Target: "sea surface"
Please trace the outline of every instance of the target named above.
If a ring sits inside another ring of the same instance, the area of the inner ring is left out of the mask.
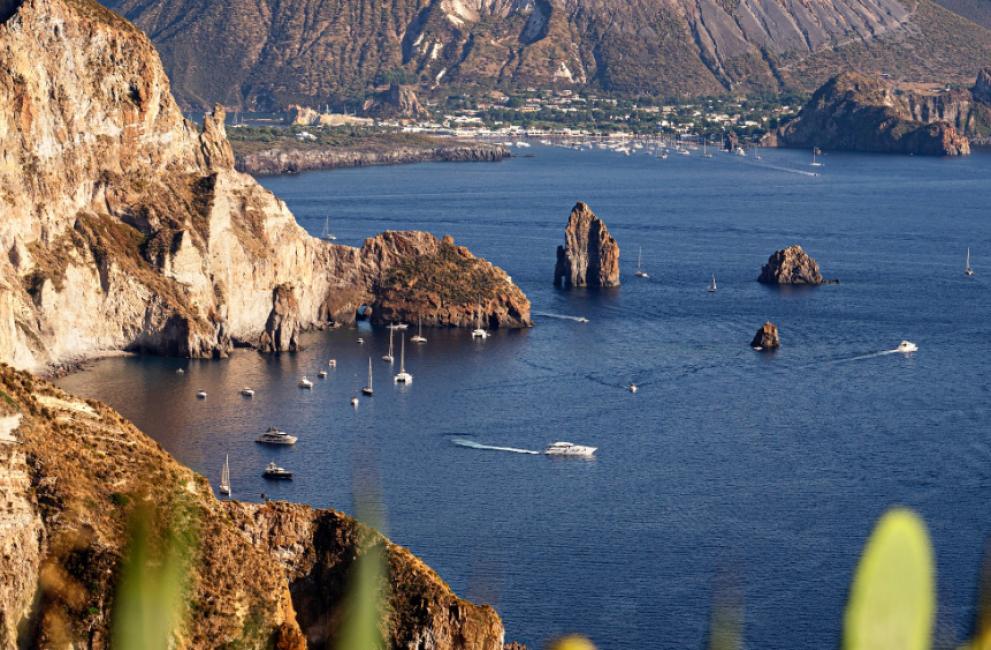
[[[978,573],[991,520],[991,154],[958,159],[826,154],[824,168],[813,169],[807,152],[766,150],[761,161],[727,155],[657,158],[534,146],[502,164],[432,164],[318,172],[261,181],[287,202],[303,226],[317,234],[328,215],[341,243],[356,245],[383,229],[423,229],[455,239],[508,271],[533,302],[536,327],[475,342],[463,331],[424,330],[429,343],[405,350],[413,385],[397,388],[384,361],[389,332],[368,326],[311,334],[304,352],[269,357],[245,350],[224,361],[137,358],[104,360],[60,382],[66,389],[110,402],[189,466],[215,480],[228,453],[236,499],[259,500],[261,495],[354,511],[355,493],[382,492],[389,535],[425,559],[462,596],[493,604],[504,618],[508,638],[538,648],[561,632],[584,632],[603,650],[703,647],[715,586],[731,583],[743,592],[746,647],[783,650],[837,647],[847,589],[864,543],[878,517],[893,505],[910,506],[926,519],[935,547],[939,596],[937,640],[961,639],[971,623]],[[605,220],[622,248],[623,286],[617,290],[554,290],[555,252],[574,201],[585,200]],[[754,282],[770,252],[800,242],[840,284],[808,290],[775,290]],[[599,447],[592,462],[532,454],[558,439]],[[784,347],[775,354],[756,353],[747,343],[768,318],[779,325]],[[301,437],[295,448],[265,449],[252,439],[273,424]],[[373,358],[376,393],[353,410],[348,401],[365,382],[369,355]],[[271,459],[297,472],[293,482],[266,483],[260,472]],[[977,278],[962,275],[966,247],[972,247]],[[904,338],[919,344],[915,355],[889,353]],[[639,246],[650,280],[633,277]],[[338,362],[325,381],[315,377],[331,357]],[[317,382],[312,392],[296,388],[303,374]],[[251,401],[237,394],[247,384],[258,391]],[[713,272],[720,290],[705,292]]]

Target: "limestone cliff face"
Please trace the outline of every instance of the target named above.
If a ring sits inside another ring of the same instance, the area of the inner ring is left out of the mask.
[[[273,312],[286,312],[276,288],[291,283],[295,302],[288,306],[297,329],[319,326],[330,317],[347,321],[355,315],[331,307],[352,303],[354,298],[373,303],[383,257],[364,259],[363,250],[332,245],[307,236],[283,203],[248,176],[235,171],[221,110],[207,117],[201,130],[184,120],[170,94],[168,81],[149,40],[130,24],[91,0],[24,0],[0,25],[0,198],[3,211],[0,234],[0,359],[31,370],[104,351],[125,349],[198,357],[225,356],[236,342],[290,350],[293,335],[262,338]],[[433,246],[437,240],[427,235],[379,239],[384,247],[417,243]]]
[[[0,524],[2,575],[0,582],[0,647],[47,647],[108,648],[116,584],[128,535],[128,515],[141,503],[155,503],[167,513],[183,513],[183,531],[192,541],[185,618],[174,638],[176,648],[335,648],[356,558],[374,547],[384,550],[389,596],[380,624],[389,649],[500,650],[504,631],[495,610],[459,599],[436,573],[407,551],[341,513],[285,503],[254,504],[216,501],[208,481],[181,465],[116,412],[100,403],[76,399],[47,383],[0,365],[0,480],[6,505]]]
[[[565,245],[558,247],[554,281],[556,286],[573,287],[614,287],[620,284],[619,260],[620,252],[617,242],[609,233],[605,223],[595,215],[586,203],[578,202],[572,210],[565,233]]]
[[[834,77],[817,91],[795,119],[782,127],[767,143],[790,147],[816,147],[838,150],[949,156],[969,155],[971,145],[963,132],[971,118],[970,94],[963,90],[956,96],[932,95],[899,91],[894,85],[877,77],[849,72]]]

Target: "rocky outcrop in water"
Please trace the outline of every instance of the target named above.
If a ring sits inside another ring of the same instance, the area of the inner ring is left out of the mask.
[[[325,324],[329,317],[344,323],[355,319],[342,306],[375,303],[386,263],[439,250],[437,238],[415,233],[374,238],[362,249],[330,244],[308,236],[284,204],[247,175],[235,171],[221,109],[207,117],[201,130],[185,120],[169,93],[169,84],[153,46],[139,30],[92,0],[24,0],[0,26],[0,187],[4,187],[0,251],[0,359],[22,368],[36,369],[109,351],[128,350],[197,357],[224,357],[236,344],[290,349],[295,332]],[[504,327],[529,325],[529,304],[518,288],[496,280],[505,274],[493,267],[493,303],[514,302],[520,318],[499,320]],[[293,284],[295,327],[265,331],[273,311],[273,291],[285,284]],[[390,246],[398,247],[385,256],[377,253]],[[477,307],[464,303],[466,314]]]
[[[299,349],[298,339],[301,330],[299,322],[299,306],[293,287],[287,284],[282,284],[273,289],[272,308],[259,342],[259,350],[267,352],[293,352]]]
[[[766,322],[757,332],[750,344],[752,348],[768,351],[780,348],[781,343],[777,326],[771,322]]]
[[[374,553],[384,556],[382,582],[388,584],[388,599],[381,611],[380,627],[388,649],[431,648],[438,650],[502,650],[503,627],[495,610],[459,599],[436,573],[406,550],[342,513],[279,502],[249,503],[216,500],[207,479],[180,465],[162,448],[107,406],[73,397],[47,383],[0,365],[0,484],[3,488],[4,512],[0,526],[0,648],[109,648],[116,588],[130,535],[128,519],[151,503],[159,510],[149,526],[150,539],[165,540],[169,521],[179,528],[189,560],[185,572],[184,617],[172,639],[176,648],[335,648],[338,642],[357,561]]]
[[[555,285],[561,287],[614,287],[620,285],[620,275],[619,266],[620,250],[616,241],[609,233],[605,223],[594,214],[587,204],[579,201],[572,210],[565,232],[565,245],[558,247],[554,281]]]
[[[765,284],[788,285],[820,285],[827,282],[821,274],[818,263],[810,256],[804,250],[799,244],[777,251],[770,256],[767,263],[763,266],[757,281]]]
[[[769,145],[776,146],[887,153],[946,156],[968,155],[971,151],[968,139],[953,123],[960,119],[961,107],[953,105],[953,100],[898,91],[894,85],[877,77],[850,72],[837,75],[818,90],[796,118],[785,125],[764,142]]]
[[[428,162],[497,162],[510,157],[510,153],[504,146],[482,143],[463,143],[455,141],[449,144],[441,144],[434,146],[398,146],[383,150],[353,150],[330,146],[280,147],[238,154],[236,165],[238,170],[255,176],[289,174],[315,170]]]

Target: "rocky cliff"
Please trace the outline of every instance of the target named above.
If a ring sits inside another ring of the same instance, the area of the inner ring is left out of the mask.
[[[971,122],[974,113],[969,91],[961,91],[951,94],[928,94],[901,91],[892,83],[877,77],[854,72],[846,72],[833,78],[818,90],[796,118],[781,128],[766,143],[779,146],[890,153],[949,156],[970,154],[970,144],[963,132]]]
[[[789,285],[820,285],[827,282],[822,276],[818,263],[798,245],[794,245],[778,251],[770,256],[767,263],[763,266],[757,282],[766,284]]]
[[[364,99],[378,83],[398,75],[426,89],[450,87],[459,91],[476,87],[580,86],[620,93],[668,96],[790,89],[812,90],[837,72],[850,67],[931,81],[972,79],[980,65],[991,59],[991,31],[928,0],[635,0],[393,0],[310,0],[219,3],[208,0],[105,0],[149,33],[160,48],[184,106],[206,108],[218,101],[230,106],[279,109],[293,102],[313,106]]]
[[[373,304],[392,263],[441,250],[437,238],[421,233],[392,233],[369,239],[361,249],[332,245],[307,236],[283,203],[248,176],[233,170],[234,157],[225,135],[222,111],[208,115],[201,130],[184,120],[169,91],[169,84],[150,41],[132,25],[91,0],[28,0],[13,6],[0,26],[0,183],[4,213],[0,238],[0,360],[32,370],[105,351],[125,349],[195,357],[225,356],[237,343],[289,350],[298,330],[321,325],[329,320],[350,321],[358,304]],[[518,306],[519,319],[498,318],[502,326],[528,326],[530,307],[519,288],[500,281],[504,273],[493,271],[493,305],[509,301]],[[409,318],[428,307],[410,304]]]
[[[0,518],[0,648],[84,647],[98,649],[109,647],[115,592],[129,535],[128,516],[143,504],[156,504],[162,510],[151,526],[160,537],[170,522],[180,527],[189,551],[184,618],[173,639],[176,648],[335,648],[345,616],[344,605],[358,558],[378,548],[384,553],[388,599],[382,610],[380,627],[390,649],[431,648],[438,650],[502,650],[503,627],[494,610],[459,599],[439,577],[413,555],[342,513],[283,503],[254,504],[216,501],[208,481],[181,465],[113,410],[97,402],[79,400],[40,380],[0,365],[0,482],[4,497],[4,516]]]
[[[587,204],[579,201],[572,210],[565,232],[565,246],[558,246],[554,280],[555,286],[574,287],[614,287],[620,285],[619,257],[620,250],[616,240],[610,235],[605,223],[594,214]]]
[[[363,108],[365,114],[378,118],[389,119],[393,118],[410,119],[429,117],[429,112],[420,104],[414,86],[391,83],[389,87],[374,94],[365,101]]]

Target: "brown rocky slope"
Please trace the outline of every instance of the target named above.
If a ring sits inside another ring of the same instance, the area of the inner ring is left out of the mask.
[[[95,401],[83,401],[25,373],[0,365],[0,485],[3,489],[5,511],[0,524],[0,647],[108,647],[115,592],[128,536],[128,515],[142,503],[154,503],[181,528],[192,549],[188,566],[185,617],[174,638],[176,648],[333,648],[339,635],[345,599],[357,559],[373,549],[384,549],[388,596],[378,625],[390,649],[502,650],[503,627],[495,610],[459,599],[439,577],[412,554],[339,512],[277,502],[261,504],[217,501],[207,480],[181,465],[112,409]]]
[[[92,0],[26,0],[12,4],[0,26],[0,182],[4,214],[0,237],[0,359],[17,367],[34,369],[106,351],[125,349],[197,357],[226,355],[236,343],[254,345],[293,341],[293,332],[265,332],[266,323],[288,322],[301,329],[352,319],[359,304],[376,304],[392,264],[441,248],[438,239],[424,233],[389,233],[367,240],[361,249],[329,244],[308,236],[282,202],[246,175],[236,172],[221,113],[207,116],[202,131],[184,120],[170,93],[169,84],[152,44],[139,30]],[[493,281],[491,295],[473,297],[471,304],[443,304],[444,309],[476,310],[479,297],[487,304],[514,304],[514,311],[491,316],[500,327],[529,326],[529,301],[512,283]],[[428,305],[408,304],[412,312],[398,315],[412,319]],[[293,313],[275,313],[289,305]]]

